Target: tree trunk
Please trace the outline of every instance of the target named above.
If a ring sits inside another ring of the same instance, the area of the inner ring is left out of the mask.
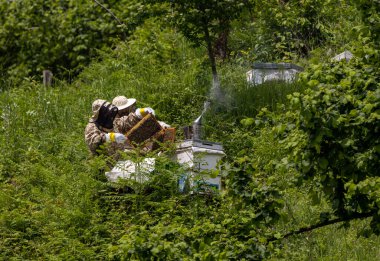
[[[227,44],[229,32],[229,29],[226,29],[226,30],[220,33],[214,44],[214,49],[215,57],[217,57],[223,60],[224,62],[229,55],[228,44]]]
[[[213,78],[213,83],[211,91],[211,99],[216,100],[214,99],[219,99],[221,95],[219,78],[218,75],[216,66],[216,62],[215,55],[213,50],[212,43],[209,32],[208,26],[206,22],[204,22],[204,26],[205,40],[207,45],[209,60],[210,60]]]
[[[214,77],[218,75],[217,72],[216,65],[216,61],[215,56],[213,51],[212,42],[210,37],[208,28],[207,24],[204,24],[205,41],[206,41],[208,52],[208,54],[211,66],[212,72],[212,73]]]

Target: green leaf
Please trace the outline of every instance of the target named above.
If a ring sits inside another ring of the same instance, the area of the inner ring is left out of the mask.
[[[253,118],[244,118],[246,119],[242,119],[240,122],[243,126],[247,127],[252,125],[255,121]]]
[[[319,81],[314,79],[307,82],[308,87],[309,86],[312,87],[316,87],[319,83]]]

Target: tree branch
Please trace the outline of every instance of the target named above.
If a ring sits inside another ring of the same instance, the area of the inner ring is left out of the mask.
[[[94,0],[95,2],[109,13],[116,19],[114,20],[117,20],[120,25],[125,25],[125,24],[121,22],[121,20],[117,17],[116,16],[112,11],[108,9],[98,1],[96,0]]]
[[[294,231],[292,231],[278,238],[276,237],[272,237],[267,240],[267,243],[281,239],[284,239],[294,235],[297,235],[302,233],[307,232],[326,226],[337,223],[342,222],[350,221],[356,219],[360,219],[367,218],[372,216],[377,212],[373,211],[372,211],[368,213],[354,213],[348,216],[325,221],[306,227],[304,227]]]
[[[113,18],[121,25],[126,27],[126,26],[113,12],[109,9],[108,9],[102,4],[97,0],[94,0],[96,4],[97,4],[104,9],[109,13],[110,13]],[[124,30],[123,29],[123,35],[125,39],[126,37]]]

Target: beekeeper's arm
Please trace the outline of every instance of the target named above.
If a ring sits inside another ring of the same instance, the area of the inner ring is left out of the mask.
[[[114,131],[120,133],[126,133],[131,129],[144,117],[148,114],[150,113],[154,115],[155,115],[155,113],[153,109],[148,107],[146,108],[139,108],[134,112],[129,113],[127,116],[125,116],[115,119],[114,124]]]
[[[112,142],[121,143],[125,143],[127,139],[124,134],[112,132],[105,134],[106,143],[107,142]]]
[[[93,154],[97,154],[97,150],[102,143],[108,142],[125,143],[127,139],[126,138],[123,134],[119,133],[113,133],[115,132],[107,133],[105,132],[100,130],[94,123],[91,123],[86,126],[85,133],[85,141],[90,150]]]
[[[99,146],[105,142],[106,142],[105,133],[106,135],[106,133],[102,131],[93,123],[89,123],[86,127],[85,132],[85,141],[90,150],[93,154],[97,154],[96,150],[100,147]]]
[[[135,113],[131,113],[126,116],[125,116],[115,119],[114,124],[114,131],[120,133],[126,133],[140,121],[140,119]]]

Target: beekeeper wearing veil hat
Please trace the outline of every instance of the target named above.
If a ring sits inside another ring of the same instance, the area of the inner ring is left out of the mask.
[[[155,115],[155,111],[150,107],[142,108],[136,108],[136,99],[132,98],[128,98],[124,96],[118,96],[113,99],[112,104],[116,106],[119,111],[114,123],[114,127],[116,132],[125,133],[127,132],[141,120],[145,116],[149,113]],[[164,122],[158,121],[162,128],[168,128],[171,126]]]
[[[93,155],[99,155],[99,148],[102,144],[109,143],[119,144],[123,144],[127,143],[127,139],[123,134],[114,132],[114,121],[118,113],[118,108],[105,100],[101,99],[98,99],[93,102],[92,107],[92,115],[85,129],[85,141],[88,147]]]
[[[114,128],[115,132],[126,133],[133,127],[145,116],[149,113],[155,115],[155,113],[153,109],[149,107],[143,108],[136,108],[136,99],[132,98],[128,98],[124,96],[118,96],[113,99],[112,104],[118,108],[118,113],[115,119],[114,124]]]

